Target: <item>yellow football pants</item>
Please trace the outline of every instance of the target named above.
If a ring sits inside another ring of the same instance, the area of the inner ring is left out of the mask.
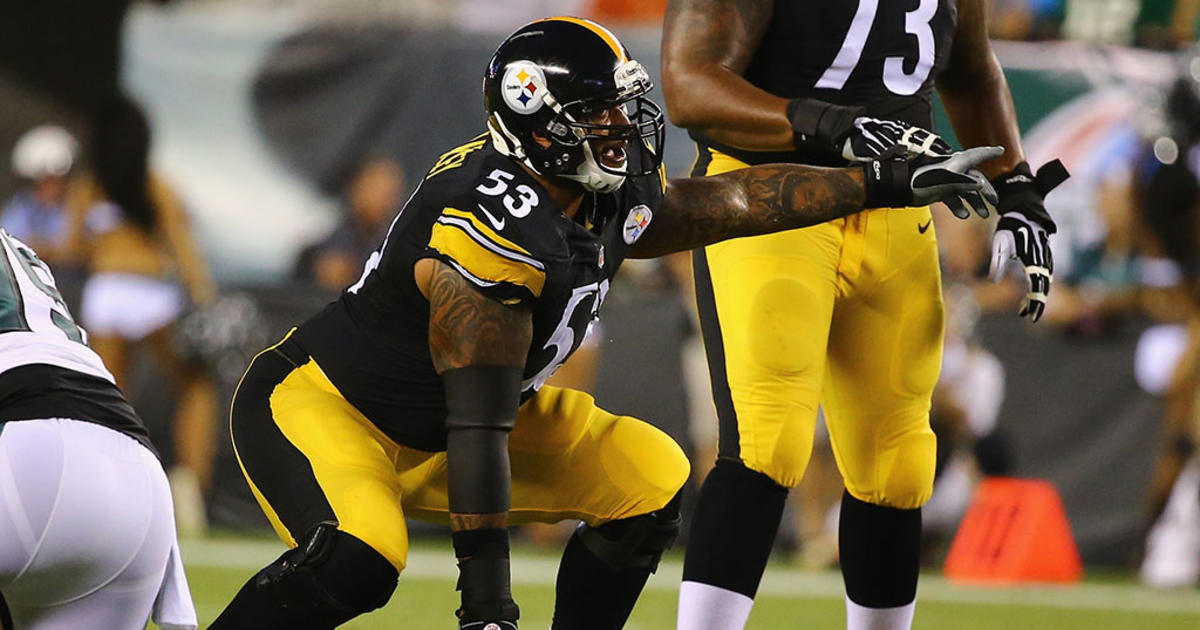
[[[235,449],[252,490],[279,537],[293,548],[308,528],[324,520],[336,521],[338,528],[364,541],[403,571],[409,546],[405,517],[449,523],[446,453],[415,450],[393,442],[344,398],[311,358],[296,368],[268,350],[253,361],[235,397],[232,419]],[[680,447],[666,434],[641,420],[611,414],[595,406],[593,398],[583,392],[546,386],[521,406],[509,443],[512,476],[510,524],[580,519],[592,526],[648,513],[665,506],[688,479],[689,465]]]
[[[717,243],[695,253],[698,303],[721,426],[720,457],[733,458],[788,488],[799,484],[810,458],[818,404],[823,407],[836,460],[848,490],[855,498],[874,504],[906,509],[920,507],[931,496],[935,462],[935,438],[928,423],[931,395],[939,374],[943,334],[943,308],[937,247],[928,207],[897,210],[875,209],[805,229]],[[703,147],[693,174],[711,175],[747,167],[743,162]]]

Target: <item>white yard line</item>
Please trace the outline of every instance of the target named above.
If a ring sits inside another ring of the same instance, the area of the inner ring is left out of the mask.
[[[1132,584],[1086,584],[1071,586],[1042,585],[1007,587],[964,586],[953,584],[938,576],[923,576],[920,585],[919,599],[926,602],[1042,606],[1053,608],[1200,614],[1200,590],[1159,591]],[[256,570],[273,561],[284,550],[282,545],[272,541],[224,539],[208,540],[181,540],[181,548],[186,566],[231,569]],[[817,572],[772,565],[764,577],[758,593],[768,596],[784,597],[843,598],[841,575],[834,571]],[[448,543],[444,552],[421,548],[410,550],[408,566],[402,577],[451,580],[457,578],[457,569]],[[521,584],[549,586],[554,584],[558,561],[555,557],[521,555],[512,559],[514,581]],[[676,591],[683,566],[677,560],[667,560],[647,585],[648,590]]]

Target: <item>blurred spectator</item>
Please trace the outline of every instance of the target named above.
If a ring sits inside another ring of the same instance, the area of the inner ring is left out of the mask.
[[[42,259],[56,268],[67,256],[68,234],[68,218],[66,209],[69,178],[78,153],[78,146],[73,136],[63,128],[44,124],[29,130],[15,144],[12,155],[12,169],[23,185],[0,213],[0,224],[7,232],[34,248]]]
[[[128,369],[137,350],[150,349],[163,370],[178,386],[173,432],[175,466],[168,471],[176,506],[176,518],[181,532],[196,533],[205,528],[204,501],[211,479],[215,450],[216,393],[206,367],[182,358],[174,344],[172,327],[190,303],[200,306],[211,303],[217,294],[205,262],[194,245],[181,204],[164,181],[147,171],[151,131],[138,105],[121,96],[100,107],[93,122],[92,177],[81,183],[80,196],[72,202],[71,248],[81,253],[91,273],[83,289],[80,317],[89,334],[89,345],[100,355],[122,388],[128,390]]]
[[[1166,398],[1165,435],[1149,492],[1148,531],[1141,573],[1145,582],[1160,587],[1194,585],[1200,576],[1200,458],[1195,454],[1200,437],[1200,416],[1197,412],[1197,398],[1200,392],[1200,259],[1200,47],[1181,56],[1180,73],[1163,100],[1161,133],[1147,137],[1133,187],[1138,215],[1144,227],[1146,258],[1142,265],[1144,303],[1148,313],[1162,324],[1146,330],[1138,344],[1136,368],[1139,384],[1149,392]]]
[[[329,291],[340,291],[354,282],[362,275],[363,267],[370,254],[380,246],[392,219],[399,208],[405,188],[405,177],[400,165],[390,159],[374,159],[364,163],[356,172],[346,192],[347,212],[341,223],[324,239],[306,248],[301,254],[296,266],[295,277],[310,281]]]

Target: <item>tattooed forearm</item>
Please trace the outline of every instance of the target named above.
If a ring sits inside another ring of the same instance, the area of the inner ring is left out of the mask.
[[[430,279],[428,294],[430,305],[429,344],[435,369],[439,374],[449,369],[470,366],[523,366],[528,352],[532,333],[532,321],[530,311],[524,306],[506,306],[479,293],[458,273],[439,261]]]
[[[818,224],[862,210],[865,199],[862,171],[858,168],[826,168],[787,164],[772,164],[756,166],[709,177],[671,180],[662,204],[649,227],[631,250],[630,257],[645,258],[691,249],[727,239],[764,234]]]

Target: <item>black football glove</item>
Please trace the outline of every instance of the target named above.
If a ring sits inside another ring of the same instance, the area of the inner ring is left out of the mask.
[[[997,197],[991,183],[975,166],[1003,154],[1003,147],[977,147],[943,156],[919,155],[905,155],[902,147],[897,146],[888,150],[878,158],[861,164],[865,172],[866,208],[923,206],[939,201],[945,202],[958,217],[963,218],[969,215],[968,204],[982,217],[989,216],[984,200],[996,204]]]
[[[850,162],[868,161],[882,155],[897,146],[902,147],[906,155],[946,156],[954,151],[940,136],[922,128],[895,121],[864,117],[859,117],[854,122],[854,128],[846,139],[842,151],[843,157]]]
[[[1019,261],[1027,277],[1027,292],[1020,305],[1018,314],[1022,317],[1029,316],[1032,322],[1038,321],[1044,312],[1053,277],[1053,262],[1049,236],[1056,232],[1056,225],[1045,209],[1043,202],[1044,196],[1068,178],[1069,174],[1058,159],[1042,166],[1034,177],[1027,162],[1021,162],[1014,169],[995,178],[992,182],[999,196],[997,207],[1000,218],[994,234],[990,274],[994,281],[1000,281],[1005,267],[1010,261]]]

